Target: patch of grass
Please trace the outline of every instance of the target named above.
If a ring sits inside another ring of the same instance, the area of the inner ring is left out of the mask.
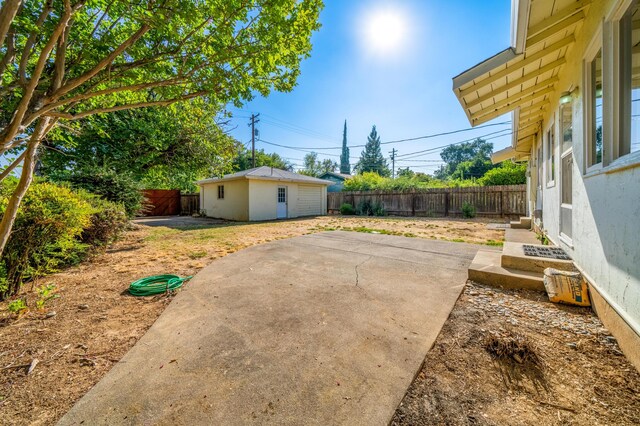
[[[467,241],[461,238],[452,238],[454,239],[450,239],[447,241],[456,242],[461,242],[463,243]]]
[[[490,239],[483,243],[486,245],[491,246],[497,246],[501,247],[505,244],[504,243],[503,241],[497,241]]]
[[[201,251],[196,251],[188,253],[188,257],[193,260],[205,257],[206,255],[207,257],[207,252],[203,250]]]

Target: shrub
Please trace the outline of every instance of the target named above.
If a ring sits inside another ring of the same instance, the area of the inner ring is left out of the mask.
[[[374,204],[372,209],[373,213],[373,215],[378,216],[386,216],[387,214],[386,210],[385,210],[383,205],[380,203],[378,202]]]
[[[353,215],[357,212],[356,211],[352,205],[348,203],[343,203],[340,208],[340,213],[343,215]]]
[[[373,215],[373,208],[371,203],[370,200],[362,199],[358,204],[356,208],[356,214],[362,216],[369,216]]]
[[[477,181],[483,186],[499,185],[507,185],[526,184],[526,165],[513,163],[512,161],[504,161],[500,167],[492,169],[486,172],[486,174]]]
[[[85,254],[88,246],[78,239],[83,230],[90,225],[91,216],[95,210],[91,205],[68,188],[45,182],[32,184],[25,196],[18,211],[12,233],[0,258],[2,277],[0,281],[0,300],[16,293],[23,281],[54,271],[60,266],[79,262]],[[6,179],[0,186],[0,213],[4,213],[8,198],[16,184],[16,179]]]
[[[471,204],[465,201],[462,207],[462,214],[464,218],[474,218],[476,215],[476,208]]]
[[[115,241],[122,232],[127,228],[129,222],[124,205],[105,200],[81,190],[80,195],[94,208],[94,212],[91,216],[90,224],[82,232],[81,237],[81,241],[86,244],[95,247],[99,247],[104,246]]]
[[[126,213],[129,218],[133,217],[141,212],[144,207],[144,197],[141,193],[139,184],[129,175],[118,173],[113,170],[104,168],[91,167],[89,168],[78,170],[63,179],[69,183],[73,188],[82,189],[94,194],[98,195],[109,201],[121,204],[124,206]]]

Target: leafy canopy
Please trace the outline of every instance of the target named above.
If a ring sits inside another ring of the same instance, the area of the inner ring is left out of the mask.
[[[330,172],[334,172],[338,169],[338,165],[336,162],[329,159],[319,160],[317,157],[317,153],[312,152],[305,155],[304,160],[304,169],[300,171],[300,173],[309,176],[318,177],[325,173]]]
[[[215,121],[217,115],[215,109],[200,98],[164,107],[150,107],[96,115],[82,121],[74,133],[60,127],[52,132],[44,144],[47,148],[41,155],[42,173],[56,180],[67,180],[67,176],[97,169],[110,170],[118,174],[125,174],[140,182],[141,187],[153,189],[179,189],[189,192],[197,190],[194,181],[230,170],[229,163],[236,151],[237,142],[222,131]]]
[[[288,161],[280,156],[276,153],[265,153],[263,149],[254,151],[256,159],[255,163],[256,167],[266,166],[289,171],[293,171],[293,165]],[[232,163],[232,171],[234,172],[248,170],[252,168],[252,155],[251,150],[246,149],[245,147],[241,145]]]

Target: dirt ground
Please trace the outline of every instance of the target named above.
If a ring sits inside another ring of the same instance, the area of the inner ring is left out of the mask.
[[[185,224],[169,227],[134,226],[118,243],[83,264],[44,278],[33,285],[26,285],[19,297],[26,299],[31,310],[17,319],[7,311],[7,302],[0,303],[0,424],[53,424],[117,362],[147,330],[171,300],[171,295],[136,299],[126,292],[130,281],[150,275],[169,273],[184,276],[192,275],[215,259],[249,246],[273,240],[334,229],[381,233],[492,245],[502,245],[503,230],[487,229],[486,221],[401,218],[370,218],[329,216],[267,223],[221,223]],[[544,424],[545,420],[568,423],[597,424],[591,418],[607,424],[638,422],[640,380],[590,311],[562,308],[537,300],[541,295],[530,296],[473,287],[474,296],[468,291],[459,301],[434,348],[428,355],[425,369],[412,385],[394,420],[398,424]],[[530,400],[549,401],[553,399],[547,389],[540,394],[505,387],[494,363],[479,342],[486,333],[507,327],[504,316],[493,310],[494,303],[518,322],[509,326],[530,336],[536,345],[541,342],[540,355],[545,362],[544,378],[550,389],[562,394],[561,409]],[[570,319],[572,324],[591,324],[595,331],[570,338],[561,337],[575,334],[526,322],[515,309],[500,307],[502,298],[506,304],[512,299],[535,311],[543,324],[554,321],[561,326]],[[36,309],[34,287],[55,284],[58,297],[48,301],[42,310]],[[568,377],[560,375],[565,367],[574,374]],[[29,366],[35,364],[33,371],[28,375]],[[585,367],[588,374],[578,375]]]
[[[616,342],[589,308],[571,307],[550,303],[543,293],[520,290],[502,290],[469,282],[424,363],[393,418],[393,425],[640,425],[640,376],[620,352]],[[528,360],[518,352],[499,357],[487,350],[488,342],[504,341],[517,335],[535,355]]]

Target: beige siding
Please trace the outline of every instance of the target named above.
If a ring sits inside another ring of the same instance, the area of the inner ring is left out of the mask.
[[[270,220],[276,219],[277,201],[277,187],[287,187],[287,218],[293,218],[301,216],[318,215],[326,214],[326,185],[309,185],[287,182],[279,182],[275,181],[250,179],[249,182],[249,217],[251,221]]]
[[[201,208],[205,209],[208,217],[220,218],[232,220],[245,221],[249,220],[248,208],[249,204],[249,188],[247,180],[237,180],[235,181],[227,181],[220,183],[215,183],[203,184],[201,187]],[[224,199],[218,199],[218,185],[224,185]]]
[[[314,185],[298,185],[298,216],[304,216],[323,215],[323,187]]]

